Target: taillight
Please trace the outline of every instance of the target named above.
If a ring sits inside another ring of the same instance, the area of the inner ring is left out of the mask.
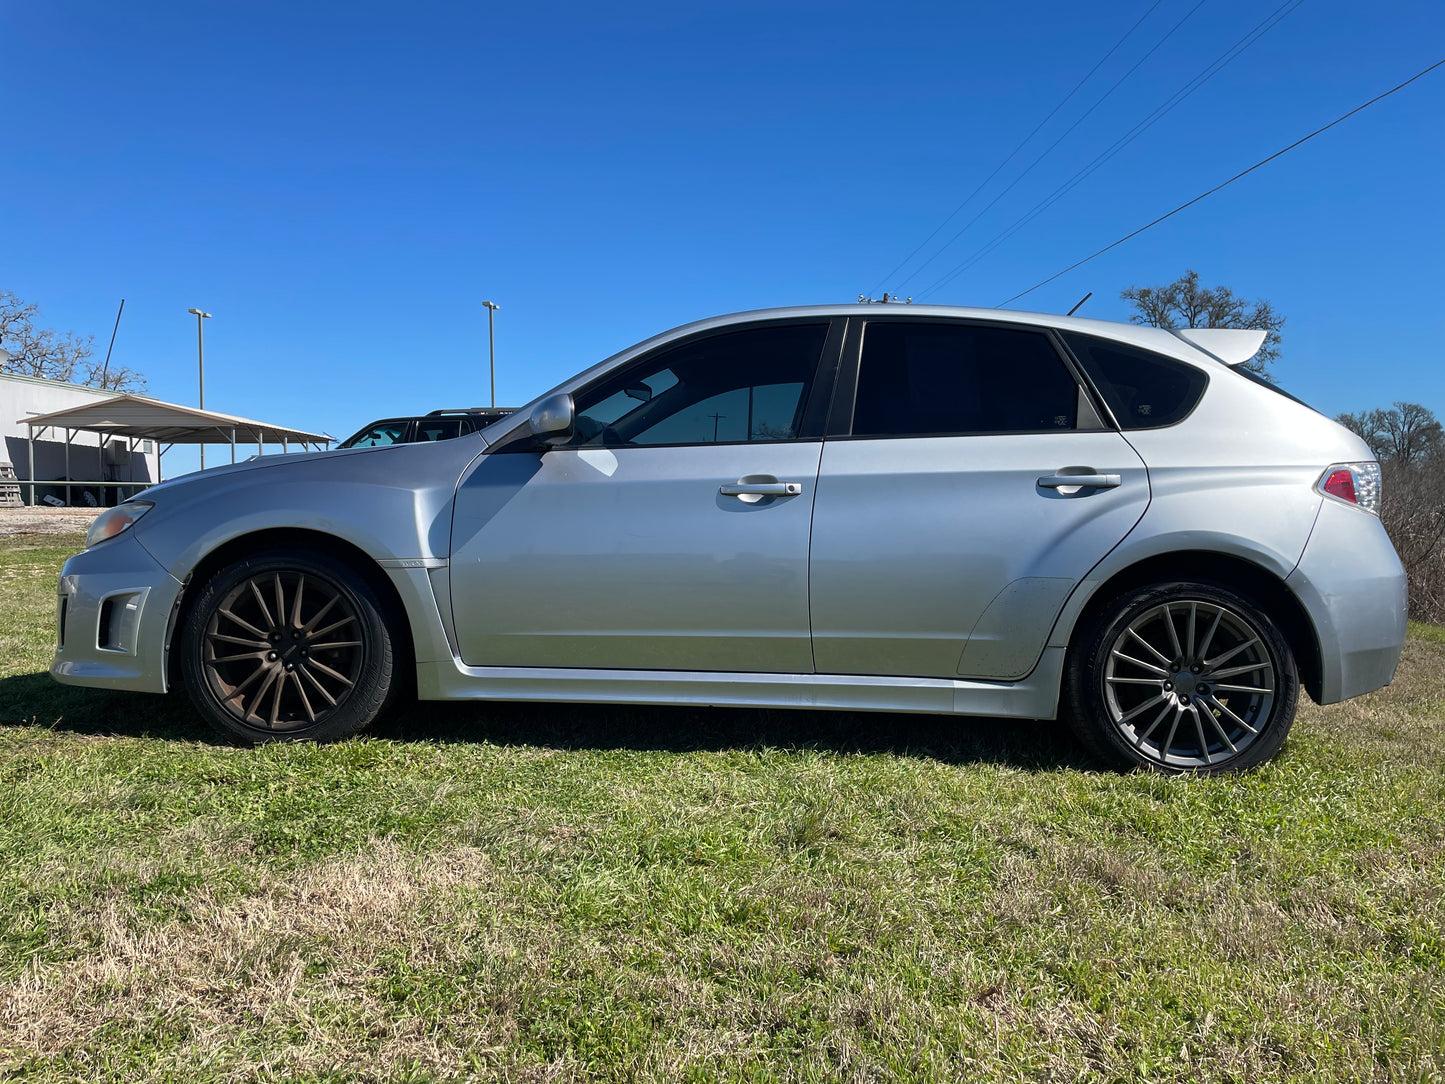
[[[1354,505],[1379,516],[1381,499],[1381,470],[1377,461],[1330,465],[1324,472],[1316,488],[1323,494]]]
[[[1324,493],[1352,503],[1357,503],[1357,497],[1353,472],[1346,468],[1339,468],[1330,472],[1322,486]]]

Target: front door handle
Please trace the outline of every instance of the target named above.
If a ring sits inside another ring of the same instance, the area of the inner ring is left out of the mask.
[[[1038,486],[1051,489],[1112,488],[1120,486],[1122,480],[1119,474],[1082,473],[1078,474],[1063,474],[1047,476],[1037,479]]]
[[[795,482],[749,482],[741,481],[737,483],[720,485],[719,492],[722,496],[752,497],[798,495],[802,493],[802,484]]]

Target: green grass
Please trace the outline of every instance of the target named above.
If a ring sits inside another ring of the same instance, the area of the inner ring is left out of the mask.
[[[1445,643],[1445,627],[1437,625],[1414,621],[1408,622],[1409,634],[1412,638],[1416,638],[1435,643]]]
[[[1323,710],[1307,705],[1281,758],[1251,775],[1214,781],[1097,772],[1051,724],[843,714],[670,709],[423,705],[346,744],[241,750],[214,743],[182,699],[67,689],[48,680],[56,572],[75,539],[0,539],[0,1075],[28,1081],[675,1080],[1440,1080],[1445,1072],[1445,760],[1445,632],[1415,625],[1397,682],[1374,696]]]

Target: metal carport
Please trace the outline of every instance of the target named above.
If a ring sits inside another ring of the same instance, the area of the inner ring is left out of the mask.
[[[158,482],[164,476],[160,463],[165,451],[177,444],[225,444],[231,447],[231,462],[235,462],[237,443],[256,444],[258,454],[263,454],[266,443],[280,444],[283,454],[294,444],[308,450],[321,449],[335,440],[331,436],[175,404],[132,394],[123,394],[110,399],[16,420],[27,426],[30,459],[29,472],[30,503],[34,506],[36,485],[64,487],[68,498],[71,486],[94,484],[59,480],[48,481],[34,478],[34,441],[50,429],[65,431],[67,477],[69,472],[71,435],[80,431],[100,434],[98,450],[102,466],[102,483],[136,492],[153,482],[104,478],[104,458],[107,439],[127,441],[127,451],[133,453],[136,440],[155,440],[158,446]]]

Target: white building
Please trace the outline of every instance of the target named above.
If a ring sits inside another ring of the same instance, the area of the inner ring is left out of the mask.
[[[42,503],[47,495],[63,503],[79,505],[113,504],[137,491],[135,487],[114,485],[118,482],[149,484],[159,479],[160,463],[159,448],[155,441],[109,437],[100,433],[53,427],[36,431],[33,445],[34,471],[31,475],[31,444],[25,419],[120,398],[120,393],[27,376],[0,373],[0,433],[5,445],[0,450],[0,462],[12,464],[16,478],[28,482],[33,478],[50,484],[35,486],[36,503]],[[20,486],[25,503],[30,503],[31,486]],[[90,483],[66,486],[65,482]]]

